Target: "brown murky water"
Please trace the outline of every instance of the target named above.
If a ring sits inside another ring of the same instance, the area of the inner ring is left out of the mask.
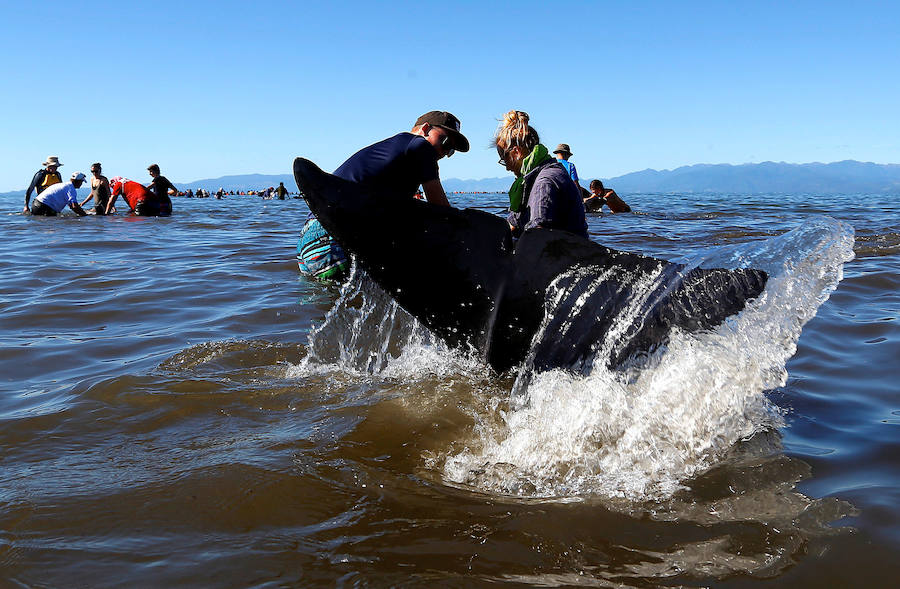
[[[900,206],[869,197],[845,197],[853,209],[833,198],[795,197],[776,209],[764,197],[633,195],[626,199],[642,214],[590,218],[593,238],[607,245],[672,259],[751,259],[784,269],[771,286],[769,302],[714,338],[675,342],[657,365],[639,374],[550,375],[536,380],[524,397],[510,396],[515,375],[494,376],[478,363],[446,352],[362,278],[344,292],[299,279],[293,255],[304,207],[300,201],[176,200],[172,218],[22,218],[11,199],[0,221],[7,254],[0,264],[3,312],[0,327],[0,585],[31,587],[480,586],[486,585],[636,587],[680,586],[879,587],[896,583],[900,537],[898,358],[900,354]],[[454,203],[500,210],[503,196],[456,195]],[[854,259],[843,264],[848,226],[855,228]],[[825,213],[845,223],[815,221]]]

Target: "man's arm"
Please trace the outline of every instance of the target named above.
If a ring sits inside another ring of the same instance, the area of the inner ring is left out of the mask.
[[[69,203],[69,207],[80,216],[86,216],[87,214],[83,209],[78,203],[76,200],[75,202],[71,202]]]
[[[435,179],[422,184],[425,196],[428,202],[443,206],[451,206],[447,198],[439,178]]]
[[[34,175],[30,185],[27,190],[25,196],[25,207],[23,212],[28,212],[29,210],[30,198],[32,193],[36,188],[39,183],[43,178],[45,174],[45,170],[41,169]]]

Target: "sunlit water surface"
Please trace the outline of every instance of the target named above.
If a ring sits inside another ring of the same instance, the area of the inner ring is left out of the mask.
[[[299,278],[293,250],[306,208],[302,201],[176,199],[172,218],[29,218],[17,214],[18,200],[4,199],[3,227],[0,424],[0,581],[16,586],[145,586],[420,585],[757,586],[891,586],[900,572],[900,378],[900,207],[895,196],[623,195],[638,213],[589,217],[591,236],[604,245],[695,265],[763,268],[771,275],[764,294],[715,330],[697,334],[674,332],[668,345],[624,370],[597,367],[581,377],[564,372],[491,374],[477,359],[445,348],[360,272],[341,290]],[[452,203],[502,213],[505,195],[450,195]],[[547,296],[549,313],[563,296],[558,291]]]

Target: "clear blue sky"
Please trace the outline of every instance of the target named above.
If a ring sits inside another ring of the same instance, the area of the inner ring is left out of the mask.
[[[289,173],[293,157],[303,154],[330,171],[359,148],[410,127],[418,115],[431,109],[446,109],[458,115],[473,150],[441,162],[442,178],[480,178],[506,175],[489,144],[501,114],[512,108],[528,111],[546,146],[569,142],[582,177],[608,177],[646,168],[666,169],[697,163],[802,162],[853,159],[883,163],[900,163],[900,2],[485,2],[174,2],[28,2],[3,0],[0,112],[0,192],[23,188],[48,154],[59,155],[68,174],[102,160],[105,173],[147,181],[146,166],[157,161],[174,182],[246,173]]]

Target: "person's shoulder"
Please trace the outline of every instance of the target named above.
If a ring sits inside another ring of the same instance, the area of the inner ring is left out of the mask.
[[[528,173],[534,175],[532,183],[532,191],[536,188],[545,189],[554,188],[560,186],[565,179],[569,177],[567,172],[563,166],[558,162],[554,161],[543,165]]]
[[[430,147],[430,145],[424,137],[408,132],[403,132],[396,136],[406,143],[409,149],[421,149],[426,146]]]
[[[429,163],[434,162],[436,163],[439,158],[438,153],[434,146],[421,136],[409,133],[409,138],[405,152],[414,154],[418,157],[429,162]]]
[[[557,178],[564,178],[568,176],[568,170],[561,160],[555,160],[542,166],[538,171],[538,177],[550,179]]]

